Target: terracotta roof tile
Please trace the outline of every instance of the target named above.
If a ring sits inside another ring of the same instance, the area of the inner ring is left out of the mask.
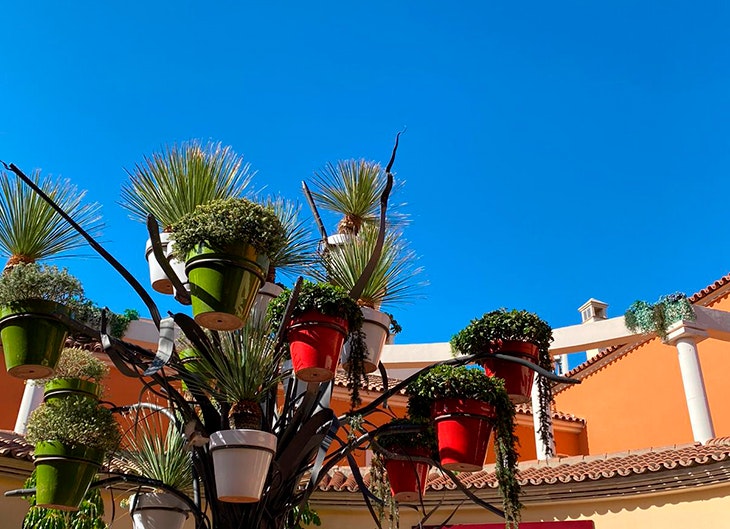
[[[704,445],[698,443],[675,446],[653,448],[610,454],[556,458],[546,461],[532,461],[520,463],[520,480],[524,488],[560,483],[575,483],[622,478],[641,475],[660,473],[677,469],[699,467],[724,462],[730,467],[730,437],[712,439]],[[462,484],[468,488],[480,489],[489,488],[496,489],[497,483],[494,465],[486,465],[482,471],[458,474],[458,478]],[[329,480],[323,480],[319,487],[322,492],[346,490],[350,492],[359,492],[349,469],[337,468],[330,472]],[[432,469],[427,482],[427,490],[455,490],[456,486],[449,478]],[[360,469],[368,482],[369,477],[367,469]],[[346,487],[331,484],[347,484]]]
[[[30,461],[32,460],[33,446],[26,441],[25,437],[13,432],[5,430],[0,430],[0,456]]]

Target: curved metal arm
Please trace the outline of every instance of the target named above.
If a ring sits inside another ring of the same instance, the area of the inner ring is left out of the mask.
[[[581,384],[580,380],[570,378],[561,376],[549,371],[534,363],[524,359],[510,355],[506,355],[499,353],[491,353],[487,356],[496,358],[505,361],[514,362],[529,368],[546,378],[554,382],[570,384]]]
[[[175,272],[172,268],[169,261],[163,252],[159,232],[159,225],[154,215],[148,214],[146,225],[149,233],[153,254],[158,264],[162,269],[172,284],[175,290],[175,299],[180,303],[184,305],[191,305],[191,297],[189,292],[184,286]]]

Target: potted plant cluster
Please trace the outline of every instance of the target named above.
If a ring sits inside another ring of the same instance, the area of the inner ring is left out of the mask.
[[[493,354],[498,353],[526,360],[552,371],[552,360],[549,354],[549,345],[552,341],[552,328],[536,315],[524,310],[508,310],[503,308],[483,314],[481,318],[472,320],[468,326],[453,336],[450,343],[455,354],[470,355],[479,354],[483,355],[478,361],[482,364],[487,374],[504,379],[507,392],[516,404],[530,400],[534,372],[528,367],[516,363],[493,358]]]
[[[387,182],[386,174],[378,163],[361,160],[346,160],[328,164],[322,171],[315,173],[313,198],[320,207],[341,216],[337,226],[337,234],[329,237],[328,242],[319,255],[319,267],[314,269],[315,277],[320,281],[327,281],[351,291],[363,272],[375,248],[378,232],[380,199]],[[367,354],[364,362],[365,372],[370,373],[377,369],[383,347],[390,335],[391,315],[380,310],[382,305],[397,304],[410,298],[418,284],[413,280],[421,270],[415,266],[415,254],[408,249],[400,229],[405,223],[405,216],[391,212],[385,227],[387,231],[380,257],[372,274],[357,301],[362,308],[364,320],[363,329],[367,345]],[[343,352],[342,366],[347,367],[350,361],[350,349],[347,343]]]
[[[98,401],[103,392],[102,380],[108,376],[109,368],[104,362],[97,358],[89,351],[74,347],[68,347],[63,349],[53,376],[44,380],[44,400],[66,397],[70,394],[75,394]]]
[[[185,438],[177,428],[173,417],[167,417],[166,410],[150,412],[135,407],[126,414],[126,423],[131,423],[124,433],[120,449],[115,454],[115,464],[126,473],[145,477],[159,482],[184,494],[190,494],[193,480],[191,453],[187,448]],[[162,488],[145,492],[140,491],[132,495],[129,500],[129,507],[134,529],[180,529],[188,518],[190,509],[186,503],[176,495]]]
[[[53,374],[68,335],[68,328],[57,316],[71,317],[72,306],[80,300],[83,295],[83,289],[79,281],[64,269],[60,270],[54,266],[43,266],[37,263],[20,263],[8,269],[0,277],[0,339],[2,343],[6,367],[9,374],[18,378],[29,379],[46,378]]]
[[[85,245],[84,239],[36,193],[19,179],[3,172],[0,182],[0,251],[9,257],[0,281],[0,333],[8,374],[25,379],[42,378],[50,375],[55,367],[67,335],[66,326],[57,320],[57,315],[69,316],[68,304],[78,299],[83,293],[80,282],[64,270],[38,264],[39,260],[62,255]],[[84,195],[66,180],[43,177],[38,170],[29,178],[89,233],[99,232],[98,204],[83,204]]]
[[[209,142],[205,144],[193,140],[177,145],[167,146],[160,152],[144,157],[143,161],[127,172],[130,178],[122,187],[122,206],[129,211],[132,219],[146,223],[148,214],[152,214],[162,226],[160,237],[165,256],[183,284],[187,283],[185,270],[184,255],[180,258],[174,250],[174,242],[170,235],[172,226],[186,215],[192,214],[197,206],[212,201],[238,197],[242,195],[249,184],[253,175],[241,157],[219,143]],[[153,289],[164,294],[173,294],[173,285],[152,254],[152,243],[148,239],[145,252],[150,270],[150,279]]]
[[[33,411],[28,420],[26,438],[34,447],[34,461],[36,472],[36,501],[38,506],[69,511],[77,510],[91,482],[101,465],[107,452],[114,450],[118,445],[121,435],[118,425],[109,409],[102,406],[96,401],[77,394],[72,394],[65,397],[50,399]]]
[[[277,439],[269,430],[271,426],[264,423],[264,416],[261,403],[282,380],[279,368],[281,357],[276,353],[274,339],[269,327],[249,322],[238,330],[213,336],[197,347],[198,358],[194,369],[182,377],[185,382],[192,390],[203,393],[213,400],[226,412],[228,424],[211,434],[209,445],[213,460],[217,498],[226,502],[245,503],[255,502],[260,499],[273,456],[276,451]]]
[[[412,297],[419,285],[415,280],[422,270],[413,265],[416,261],[415,253],[407,248],[406,244],[399,234],[390,230],[385,236],[382,252],[371,275],[357,301],[361,307],[363,315],[363,332],[366,336],[367,352],[364,365],[366,373],[374,372],[378,367],[383,347],[390,335],[392,316],[380,310],[383,305],[393,305],[405,302]],[[346,291],[351,291],[363,272],[376,246],[378,230],[376,225],[367,224],[362,226],[357,236],[329,249],[320,256],[321,268],[315,270],[315,276],[319,279],[343,287]],[[349,365],[349,344],[346,344],[343,354],[343,366]]]
[[[384,460],[384,464],[393,499],[398,502],[406,503],[419,501],[424,494],[430,465],[426,462],[413,458],[435,458],[437,453],[437,446],[435,433],[430,420],[423,417],[416,418],[397,418],[392,420],[384,427],[384,431],[377,436],[374,450],[376,455]]]
[[[494,429],[494,447],[496,458],[496,473],[508,524],[519,520],[520,503],[519,498],[520,487],[517,476],[517,439],[515,435],[515,408],[505,389],[503,380],[486,374],[478,367],[441,364],[423,373],[407,386],[409,397],[408,412],[411,417],[427,417],[433,421],[437,436],[439,458],[444,469],[458,471],[477,471],[482,470],[491,434]]]
[[[190,283],[193,313],[197,323],[206,328],[217,330],[233,330],[241,327],[248,316],[258,290],[264,283],[269,266],[269,256],[279,251],[285,244],[285,231],[279,219],[272,209],[243,198],[211,201],[198,206],[193,212],[184,216],[172,226],[172,235],[175,241],[176,252],[185,257],[187,274]]]
[[[626,326],[630,331],[646,333],[655,332],[663,341],[667,336],[667,331],[672,324],[682,320],[693,321],[697,318],[692,305],[684,293],[678,292],[672,294],[661,296],[657,302],[653,304],[639,300],[635,301],[627,310],[624,317]]]
[[[325,382],[334,378],[334,374],[338,364],[342,347],[346,339],[351,343],[351,359],[348,370],[348,385],[351,391],[353,402],[359,401],[359,388],[361,379],[364,375],[363,362],[366,352],[366,345],[361,330],[363,321],[361,309],[343,288],[327,283],[316,283],[304,280],[290,319],[287,323],[286,334],[295,375],[300,380],[307,382]],[[269,304],[270,321],[273,328],[278,328],[284,316],[284,311],[291,295],[291,291],[287,289]]]

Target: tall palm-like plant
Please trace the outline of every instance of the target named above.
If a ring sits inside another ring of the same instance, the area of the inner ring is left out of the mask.
[[[86,242],[73,227],[72,227],[36,193],[17,177],[3,172],[0,182],[0,250],[9,258],[5,267],[21,263],[31,263],[41,259],[53,258],[85,246]],[[48,176],[42,177],[40,171],[36,170],[29,176],[35,184],[89,233],[96,236],[101,228],[101,218],[99,214],[99,205],[95,203],[88,204],[83,202],[85,192],[79,190],[67,180]]]
[[[126,472],[156,480],[185,493],[190,493],[192,486],[192,465],[190,453],[186,448],[186,439],[167,415],[158,410],[153,410],[136,408],[125,414],[130,425],[124,433],[121,450],[115,456],[115,463]]]
[[[378,309],[383,305],[395,304],[409,300],[423,283],[417,281],[417,276],[422,272],[422,268],[416,266],[416,256],[397,232],[390,230],[386,234],[380,258],[358,301],[360,305]],[[358,237],[330,249],[321,255],[321,266],[313,272],[318,280],[332,283],[350,291],[359,279],[375,248],[377,237],[377,228],[373,225],[364,225]]]
[[[301,217],[301,204],[279,197],[267,199],[266,205],[271,207],[281,222],[285,232],[285,243],[280,250],[269,256],[270,264],[267,281],[274,283],[276,276],[276,272],[279,271],[288,276],[295,278],[300,275],[307,275],[314,261],[316,242],[311,236],[305,222]]]
[[[329,162],[322,171],[315,172],[313,180],[314,188],[312,195],[318,205],[322,208],[343,215],[338,225],[338,233],[355,236],[359,233],[364,224],[377,223],[379,216],[379,201],[387,180],[384,171],[378,163],[362,160],[337,161],[336,165]],[[391,207],[389,217],[391,224],[395,225],[403,222],[404,216],[392,213],[395,209]]]
[[[197,373],[190,375],[191,379],[186,379],[188,385],[205,392],[218,402],[230,407],[229,416],[230,427],[237,429],[262,429],[263,414],[260,403],[281,380],[279,365],[282,358],[275,351],[275,342],[268,325],[247,323],[240,330],[211,334],[210,350],[200,352],[196,368]]]
[[[228,146],[210,142],[203,145],[198,141],[192,140],[178,145],[167,146],[160,152],[144,157],[143,162],[136,165],[134,170],[126,170],[131,179],[121,187],[121,205],[129,211],[132,219],[145,222],[149,213],[154,215],[165,231],[182,217],[193,212],[196,206],[215,200],[241,196],[249,184],[253,175],[248,164]]]

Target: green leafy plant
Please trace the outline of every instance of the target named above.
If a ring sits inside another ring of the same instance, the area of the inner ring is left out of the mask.
[[[502,308],[486,313],[480,318],[472,320],[468,326],[453,336],[450,342],[453,354],[471,355],[488,352],[495,352],[503,341],[518,341],[532,343],[538,347],[538,365],[544,369],[552,372],[552,358],[549,352],[550,345],[553,340],[551,326],[535,314],[524,310]],[[547,412],[541,415],[539,434],[544,446],[551,447],[553,441],[549,414],[552,401],[552,393],[549,381],[543,377],[537,378],[540,407]]]
[[[192,214],[197,206],[213,201],[241,196],[253,177],[248,164],[228,146],[210,142],[202,144],[195,139],[178,145],[167,146],[160,152],[144,157],[142,163],[136,165],[133,171],[126,170],[131,180],[122,186],[121,205],[130,212],[130,218],[145,223],[149,212],[153,214],[165,231],[186,215]]]
[[[350,345],[350,360],[348,364],[347,374],[352,406],[356,406],[361,402],[359,391],[363,380],[366,380],[364,361],[367,351],[364,334],[361,332],[363,321],[362,311],[356,302],[351,298],[345,289],[329,283],[316,283],[304,280],[291,316],[296,317],[310,311],[316,311],[324,315],[343,318],[348,322],[348,332],[347,339]],[[284,316],[285,309],[291,295],[291,290],[285,289],[278,297],[271,301],[267,309],[271,325],[275,329],[279,327]]]
[[[260,403],[281,380],[279,365],[281,358],[276,354],[273,336],[268,326],[248,322],[239,330],[222,333],[209,341],[210,349],[199,352],[194,373],[190,373],[184,376],[185,383],[190,387],[204,392],[230,409],[228,415],[231,426],[238,429],[242,428],[261,429],[263,412]]]
[[[126,309],[120,314],[107,310],[107,333],[113,337],[120,338],[123,336],[131,322],[139,319],[139,312],[134,309]],[[101,325],[101,316],[103,308],[99,306],[91,300],[85,299],[84,301],[76,305],[73,316],[76,320],[84,323],[88,326],[94,329],[100,329]]]
[[[3,172],[0,181],[0,250],[9,257],[7,266],[55,257],[86,246],[84,238],[26,184],[14,175]],[[40,171],[34,171],[29,177],[37,186],[89,233],[97,235],[101,228],[98,204],[83,204],[84,192],[80,192],[68,180],[47,176],[42,178]]]
[[[517,438],[515,434],[515,408],[504,387],[504,380],[487,376],[481,369],[464,366],[455,366],[441,364],[422,374],[409,384],[406,390],[409,395],[408,412],[411,417],[430,417],[432,403],[437,400],[450,398],[463,399],[475,399],[495,406],[496,414],[494,421],[494,446],[496,458],[496,474],[503,500],[503,504],[508,523],[518,522],[521,505],[519,500],[520,488],[517,473]]]
[[[316,510],[312,508],[308,501],[300,506],[294,507],[289,514],[285,527],[288,529],[304,529],[304,526],[312,525],[317,526],[321,526],[321,520]]]
[[[465,328],[452,337],[451,342],[452,350],[464,355],[469,355],[493,351],[497,342],[510,340],[534,343],[541,350],[547,351],[552,340],[552,328],[536,315],[524,310],[509,310],[502,308],[484,314],[481,318],[475,319]]]
[[[51,380],[72,378],[98,383],[108,376],[109,372],[109,367],[102,361],[97,358],[89,351],[80,348],[72,347],[68,347],[63,349],[53,377],[43,380],[46,382]]]
[[[35,263],[20,263],[7,270],[0,277],[0,306],[11,306],[15,303],[27,300],[39,299],[54,302],[73,307],[80,303],[83,296],[83,288],[79,280],[70,274],[66,269],[60,270],[54,266],[45,266]]]
[[[383,305],[402,303],[411,299],[423,284],[416,281],[423,268],[415,266],[417,259],[415,253],[409,249],[399,233],[388,231],[385,237],[381,255],[371,276],[358,300],[361,305],[376,309]],[[357,282],[370,259],[376,246],[378,231],[377,224],[368,224],[361,228],[357,237],[350,238],[342,244],[330,247],[320,255],[320,267],[314,270],[315,277],[321,281],[327,281],[351,291]]]
[[[104,521],[104,503],[99,489],[95,488],[87,492],[77,511],[73,512],[45,508],[36,505],[36,496],[32,495],[25,498],[31,506],[23,520],[22,529],[107,529],[108,525]],[[35,469],[24,483],[24,488],[36,488],[36,474]]]
[[[286,232],[275,212],[270,208],[243,198],[212,201],[198,206],[193,212],[185,215],[171,227],[172,235],[175,241],[175,251],[183,258],[198,245],[204,244],[217,249],[224,249],[233,245],[250,244],[260,253],[267,256],[276,255],[286,244]]]
[[[156,410],[152,412],[148,410],[133,409],[125,414],[127,421],[132,424],[124,431],[120,450],[115,453],[115,462],[124,472],[157,480],[186,494],[191,492],[193,479],[191,453],[187,450],[185,438],[167,415]]]
[[[644,333],[655,332],[662,339],[667,339],[667,329],[673,324],[682,320],[693,321],[697,318],[692,305],[684,293],[679,292],[662,296],[653,304],[639,300],[635,301],[629,308],[624,315],[626,327],[633,332],[640,331]]]
[[[45,441],[57,441],[71,447],[83,446],[105,452],[111,451],[117,447],[121,437],[120,429],[111,412],[94,401],[76,395],[72,395],[61,399],[54,399],[44,403],[32,412],[28,420],[26,438],[29,443],[34,444]]]

